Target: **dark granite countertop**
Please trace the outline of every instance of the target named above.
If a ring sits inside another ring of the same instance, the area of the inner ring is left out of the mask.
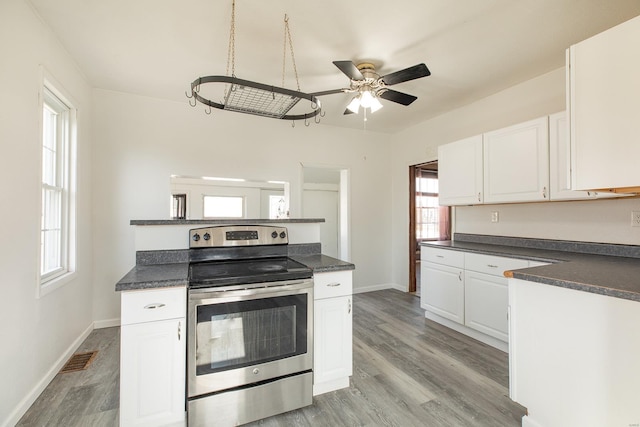
[[[534,239],[502,238],[495,239],[490,236],[483,240],[481,236],[469,235],[456,235],[452,241],[422,242],[421,246],[524,259],[551,263],[547,265],[516,270],[506,273],[509,277],[603,295],[636,301],[640,301],[640,260],[638,256],[638,246],[614,245]]]
[[[351,270],[355,270],[355,265],[351,263],[347,262],[321,254],[311,254],[309,255],[298,255],[290,256],[292,259],[303,264],[312,269],[315,273],[319,273],[335,271]]]
[[[188,263],[165,263],[167,264],[143,265],[137,265],[126,274],[116,285],[115,291],[137,290],[179,286],[186,286],[188,283]]]
[[[164,262],[156,264],[143,264],[139,263],[116,284],[116,291],[138,290],[177,286],[188,286],[188,262],[182,262],[170,263]],[[289,255],[291,258],[307,266],[317,273],[355,269],[355,265],[321,254],[302,254]],[[138,260],[146,262],[150,260],[162,260],[169,256],[182,258],[184,254],[174,250],[175,254],[168,251],[150,251],[143,254],[138,254]],[[151,256],[149,252],[157,252],[156,256]]]

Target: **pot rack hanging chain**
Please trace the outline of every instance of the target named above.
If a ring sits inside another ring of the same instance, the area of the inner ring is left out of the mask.
[[[228,76],[235,77],[235,0],[232,0],[232,5],[230,23],[230,28],[228,50],[227,60],[226,75]],[[226,99],[228,91],[231,86],[227,85],[224,92]],[[231,74],[228,73],[231,66]]]
[[[287,44],[289,45],[293,68],[297,86],[297,90],[300,91],[300,88],[297,70],[293,48],[291,32],[289,26],[289,18],[285,13],[284,22],[284,37],[283,58],[282,81],[282,86],[284,89],[285,83],[285,73],[287,50]]]

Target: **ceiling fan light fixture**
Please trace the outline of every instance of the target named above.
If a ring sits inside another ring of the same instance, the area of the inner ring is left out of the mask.
[[[377,97],[374,97],[371,103],[371,104],[370,108],[372,113],[373,113],[377,111],[383,107],[383,104],[379,101]]]
[[[361,92],[360,97],[360,103],[363,108],[369,108],[372,106],[375,99],[374,95],[373,95],[369,89],[366,89]]]
[[[348,110],[355,114],[358,114],[361,103],[360,99],[360,95],[354,97],[347,107]]]

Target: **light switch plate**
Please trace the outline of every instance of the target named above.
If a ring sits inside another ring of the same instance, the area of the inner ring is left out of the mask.
[[[640,227],[640,211],[632,211],[631,214],[631,226],[634,227]]]
[[[491,214],[491,221],[492,223],[496,223],[499,222],[499,215],[498,211],[492,211]]]

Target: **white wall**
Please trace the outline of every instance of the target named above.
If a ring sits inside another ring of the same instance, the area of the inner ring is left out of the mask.
[[[300,217],[300,202],[292,199],[300,193],[301,175],[300,163],[330,164],[349,168],[351,172],[352,260],[355,264],[354,288],[377,286],[390,281],[390,239],[391,217],[389,208],[391,181],[388,164],[389,153],[388,136],[311,124],[308,128],[299,122],[294,129],[289,122],[215,110],[209,117],[201,108],[191,108],[187,102],[173,102],[96,89],[94,126],[96,141],[94,154],[95,266],[94,310],[97,320],[119,319],[119,296],[114,290],[114,284],[135,264],[134,229],[129,224],[130,219],[160,219],[168,217],[169,175],[240,177],[255,181],[274,180],[291,182],[291,217]]]
[[[75,64],[25,2],[21,0],[1,0],[0,5],[0,89],[0,179],[3,183],[0,219],[0,299],[3,305],[0,314],[0,425],[13,425],[61,366],[82,336],[90,330],[92,324],[91,247],[91,201],[90,197],[91,145],[90,135],[91,91]],[[40,298],[36,298],[37,258],[39,247],[40,207],[40,173],[41,137],[38,124],[42,115],[37,97],[41,85],[40,64],[53,76],[74,99],[78,108],[78,180],[77,197],[78,253],[77,276],[70,283]]]

